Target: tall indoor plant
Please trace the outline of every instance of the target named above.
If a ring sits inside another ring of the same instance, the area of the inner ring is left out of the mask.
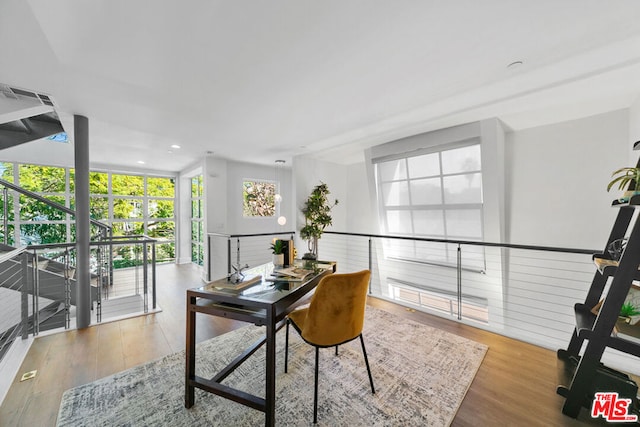
[[[313,189],[304,204],[301,210],[305,218],[305,225],[301,228],[300,233],[301,238],[307,241],[309,252],[304,255],[303,259],[317,260],[318,242],[325,228],[332,224],[331,209],[338,204],[337,198],[333,203],[329,203],[328,196],[330,192],[326,183],[321,183]]]

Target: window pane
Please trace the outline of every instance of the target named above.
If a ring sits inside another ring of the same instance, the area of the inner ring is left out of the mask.
[[[12,225],[8,225],[7,236],[7,244],[12,245],[14,244],[14,226]],[[2,242],[6,241],[3,239],[5,238],[4,233],[4,227],[0,228],[0,241]]]
[[[138,199],[114,199],[114,210],[113,214],[115,219],[142,218],[143,208],[142,200]]]
[[[92,219],[101,220],[109,220],[109,202],[107,197],[90,197],[90,214]]]
[[[424,179],[410,181],[411,199],[412,205],[438,205],[442,204],[442,190],[440,177],[436,178]]]
[[[112,174],[112,194],[117,195],[135,195],[144,196],[144,181],[142,176],[122,175]]]
[[[174,218],[174,200],[160,200],[150,199],[148,202],[148,213],[149,217],[154,218]]]
[[[138,235],[142,235],[144,231],[144,223],[140,222],[113,222],[113,232],[114,236],[123,236]]]
[[[175,243],[165,243],[156,245],[156,262],[158,263],[167,262],[175,260]]]
[[[389,210],[387,213],[387,231],[390,233],[409,234],[412,232],[411,227],[411,215],[410,211]]]
[[[192,233],[191,240],[195,242],[200,242],[202,241],[200,231],[200,222],[195,222],[195,221],[191,223],[192,229]]]
[[[270,217],[275,216],[275,184],[272,182],[248,181],[243,181],[243,216],[248,217]]]
[[[203,194],[203,186],[202,175],[198,175],[198,176],[192,178],[191,183],[192,193],[192,197],[201,197]]]
[[[14,181],[13,172],[13,163],[5,162],[0,162],[0,178],[11,183],[15,182]]]
[[[400,159],[391,161],[379,163],[377,165],[378,171],[378,175],[381,181],[391,181],[405,179],[407,178],[406,168],[406,164],[405,159]]]
[[[9,191],[8,195],[7,204],[7,217],[8,221],[13,221],[14,219],[14,200],[13,191]],[[1,192],[0,195],[0,218],[4,218],[4,197]]]
[[[396,182],[384,184],[382,185],[383,197],[383,202],[385,206],[401,206],[409,204],[409,200],[408,185],[406,181]]]
[[[415,210],[413,213],[414,233],[425,236],[437,237],[441,237],[445,235],[443,210]]]
[[[201,213],[201,209],[202,201],[200,200],[192,200],[192,218],[200,218],[202,217]]]
[[[67,242],[66,229],[66,224],[24,224],[20,225],[20,245],[36,244],[59,243]]]
[[[158,222],[153,222],[148,223],[147,228],[147,233],[149,237],[160,239],[174,239],[175,231],[175,223],[172,221],[160,221]]]
[[[90,194],[108,194],[108,174],[99,172],[89,172],[89,180]]]
[[[440,168],[439,153],[432,153],[425,155],[417,156],[408,158],[409,176],[411,178],[416,178],[436,176],[440,175]]]
[[[164,197],[174,197],[175,193],[175,181],[173,178],[151,177],[147,177],[147,193],[149,196]]]
[[[463,172],[477,171],[481,170],[480,144],[470,146],[444,151],[442,153],[442,166],[444,174],[451,174]]]
[[[19,178],[20,186],[34,192],[59,193],[65,193],[66,189],[66,170],[62,168],[22,164],[19,167]]]
[[[458,175],[443,178],[444,191],[445,199],[445,203],[449,204],[472,203],[482,203],[482,192],[481,173],[475,173],[473,174]]]
[[[447,232],[448,236],[452,237],[478,239],[482,237],[481,233],[482,227],[482,217],[480,209],[463,209],[458,210],[448,210],[445,212]]]
[[[20,198],[20,219],[28,221],[49,221],[66,220],[66,213],[58,209],[40,201],[21,195]],[[47,199],[64,206],[65,202],[65,198],[62,196],[46,196]]]
[[[140,246],[132,246],[118,245],[114,250],[115,254],[113,264],[115,269],[130,267],[142,264],[142,253]]]

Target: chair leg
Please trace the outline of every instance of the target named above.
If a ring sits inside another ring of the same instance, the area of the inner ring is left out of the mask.
[[[284,373],[287,373],[288,367],[288,352],[289,332],[289,327],[290,321],[287,317],[286,321],[286,325],[285,346],[285,354],[284,369]]]
[[[364,357],[366,366],[367,369],[370,382],[373,395],[374,393],[375,395],[375,390],[371,372],[369,363],[362,334],[360,334],[360,339]]]
[[[318,389],[318,376],[319,354],[319,347],[316,347],[315,363],[314,386],[314,418],[313,423],[317,425],[317,411]]]

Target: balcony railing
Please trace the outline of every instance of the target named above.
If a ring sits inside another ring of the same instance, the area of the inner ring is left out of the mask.
[[[597,250],[507,244],[383,235],[332,232],[326,231],[319,241],[319,259],[337,261],[337,272],[348,272],[369,268],[371,272],[370,295],[404,305],[410,310],[419,310],[553,350],[566,347],[575,326],[573,307],[576,302],[584,301],[595,271],[591,255]],[[270,237],[216,235],[218,251],[210,251],[221,266],[213,278],[223,277],[229,262],[253,265],[270,259],[266,240]],[[640,374],[635,358],[608,348],[603,359],[606,364],[633,373]]]
[[[34,245],[16,249],[2,245],[3,252],[0,258],[0,357],[17,337],[26,338],[28,334],[38,335],[42,331],[56,329],[68,329],[72,327],[77,305],[76,296],[76,254],[75,243]],[[153,311],[157,308],[156,291],[155,248],[156,241],[145,236],[130,236],[122,238],[91,242],[90,290],[91,320],[93,324]]]
[[[45,330],[70,328],[80,302],[76,301],[77,278],[76,273],[76,244],[72,242],[60,242],[44,244],[32,244],[16,249],[8,244],[17,241],[32,241],[22,234],[22,226],[18,231],[13,215],[22,218],[22,212],[10,213],[8,208],[19,196],[33,200],[41,206],[47,205],[54,219],[38,218],[30,221],[21,219],[20,224],[45,235],[50,235],[48,227],[57,227],[61,221],[55,218],[76,214],[71,209],[9,182],[0,179],[2,190],[2,233],[4,244],[0,243],[0,359],[17,336],[25,338],[30,334],[36,335]],[[156,240],[141,235],[113,237],[111,226],[91,219],[92,238],[88,260],[90,273],[89,284],[82,284],[90,286],[91,324],[140,313],[145,313],[156,308],[156,279],[155,270]]]

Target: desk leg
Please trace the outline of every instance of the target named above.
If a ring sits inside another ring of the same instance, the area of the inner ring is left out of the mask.
[[[276,372],[276,326],[274,310],[272,306],[267,312],[266,351],[266,390],[265,394],[266,398],[265,426],[270,427],[275,426],[275,406]]]
[[[186,321],[186,341],[185,352],[186,356],[185,377],[185,407],[190,408],[194,405],[195,395],[195,387],[189,384],[190,379],[195,379],[195,345],[196,341],[195,337],[196,323],[196,312],[191,309],[191,305],[196,303],[196,298],[187,296]]]

